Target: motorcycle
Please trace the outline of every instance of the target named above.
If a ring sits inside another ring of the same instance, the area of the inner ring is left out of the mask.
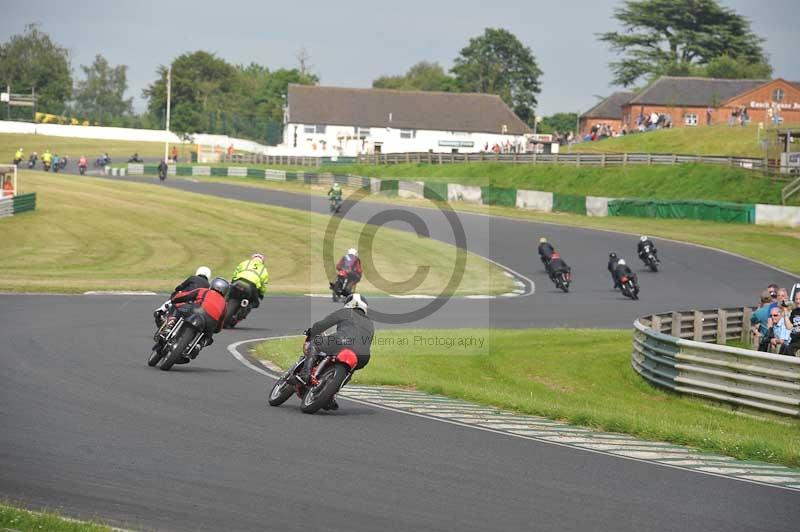
[[[549,271],[549,266],[551,259],[551,258],[544,255],[540,255],[540,259],[545,269],[545,271]]]
[[[17,167],[19,167],[20,164],[22,160],[21,158],[14,158],[13,161],[13,165]]]
[[[561,272],[553,278],[556,288],[560,289],[566,293],[569,292],[569,288],[572,278],[571,272]]]
[[[643,250],[644,256],[642,259],[645,265],[653,272],[657,272],[660,262],[655,256],[652,252],[650,246],[646,245]]]
[[[60,159],[56,160],[54,160],[50,166],[53,172],[54,173],[58,173],[59,171],[62,167],[61,166]]]
[[[64,156],[59,158],[59,162],[58,166],[60,170],[64,170],[65,169],[67,165],[69,160],[67,156]]]
[[[311,372],[311,378],[309,384],[305,384],[296,377],[302,372],[305,361],[305,356],[311,344],[311,340],[307,335],[303,345],[303,356],[279,378],[272,388],[268,397],[268,405],[277,407],[282,404],[295,394],[300,398],[302,412],[312,414],[329,404],[334,397],[351,378],[357,363],[357,356],[352,350],[345,348],[335,355],[330,355],[320,352],[315,364]]]
[[[340,212],[342,205],[342,199],[339,197],[331,197],[329,200],[329,209],[332,214],[337,214]]]
[[[129,157],[128,163],[143,163],[143,160],[140,158],[135,153],[135,155],[130,158]]]
[[[625,297],[628,297],[633,300],[638,300],[639,288],[637,283],[634,278],[626,275],[623,275],[620,280],[621,291]]]
[[[149,367],[155,367],[160,363],[159,369],[166,371],[170,370],[172,366],[185,358],[193,360],[205,345],[205,318],[202,313],[191,313],[187,316],[180,315],[180,310],[178,317],[170,319],[165,319],[154,336],[155,343],[147,362]]]
[[[165,167],[163,168],[159,168],[158,172],[158,176],[160,181],[164,181],[166,179],[167,175],[167,168]]]
[[[79,164],[78,168],[80,175],[85,175],[85,174],[87,170],[87,165],[85,164]]]
[[[45,172],[49,172],[50,171],[51,163],[48,161],[44,161],[43,159],[42,163],[43,165],[43,169]]]
[[[103,156],[99,156],[94,162],[94,167],[99,168],[103,167],[111,163],[111,162],[110,158]]]
[[[347,272],[343,270],[339,270],[337,273],[337,279],[333,282],[329,283],[332,293],[332,301],[337,302],[341,299],[346,299],[352,292],[350,285],[350,280]]]
[[[31,156],[28,161],[27,164],[28,169],[34,169],[35,166],[38,160],[38,157],[31,155]]]
[[[249,299],[251,292],[251,286],[242,280],[238,280],[231,284],[226,302],[225,318],[223,324],[223,328],[233,328],[240,322],[246,318],[252,309],[251,303]]]

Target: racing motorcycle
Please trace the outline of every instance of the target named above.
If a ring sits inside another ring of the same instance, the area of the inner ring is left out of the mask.
[[[50,171],[51,163],[43,160],[42,162],[43,166],[43,169],[45,172],[49,172]]]
[[[337,273],[337,279],[333,282],[329,283],[332,293],[332,301],[337,302],[341,299],[345,299],[353,292],[350,288],[350,280],[347,272],[343,270],[339,270]]]
[[[638,300],[639,288],[638,284],[635,279],[635,278],[627,275],[623,275],[620,280],[621,291],[625,297],[629,297],[633,300]]]
[[[340,212],[342,205],[342,199],[339,197],[331,197],[329,200],[329,206],[331,214],[337,214]]]
[[[357,364],[357,356],[352,350],[345,348],[335,355],[328,355],[319,351],[315,365],[312,369],[310,382],[306,384],[296,377],[302,372],[305,361],[305,355],[311,345],[311,340],[307,335],[303,344],[303,356],[279,378],[272,388],[268,397],[269,406],[279,406],[288,400],[291,396],[296,394],[300,398],[302,412],[312,414],[328,405],[334,397],[351,378]]]
[[[657,272],[660,262],[651,251],[651,247],[649,245],[645,245],[643,250],[644,258],[642,259],[645,265],[653,272]]]
[[[245,319],[252,309],[251,302],[249,299],[251,292],[251,286],[242,280],[238,280],[231,284],[226,302],[225,318],[223,324],[223,328],[233,328],[241,321]]]
[[[80,164],[79,163],[78,168],[80,175],[85,175],[85,174],[87,170],[87,164],[83,163],[85,164]]]
[[[28,161],[27,165],[28,169],[34,169],[35,166],[38,160],[37,156],[32,154],[29,158]]]
[[[554,285],[559,289],[560,289],[566,293],[569,292],[569,288],[572,278],[571,272],[561,272],[553,278]]]
[[[187,358],[191,360],[195,359],[202,348],[206,345],[205,318],[202,313],[191,313],[185,315],[179,311],[177,317],[164,320],[154,336],[155,343],[148,359],[148,366],[155,367],[160,363],[159,369],[166,371],[170,370],[172,366]]]

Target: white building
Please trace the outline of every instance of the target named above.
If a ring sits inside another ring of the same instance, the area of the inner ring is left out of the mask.
[[[497,145],[506,149],[510,146],[519,151],[525,151],[531,131],[497,95],[375,89],[359,89],[298,85],[289,85],[287,106],[285,110],[283,143],[274,150],[284,154],[311,156],[355,156],[360,154],[421,152],[472,153],[491,150]]]

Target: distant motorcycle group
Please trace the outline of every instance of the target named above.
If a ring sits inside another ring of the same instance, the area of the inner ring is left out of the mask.
[[[571,269],[561,257],[550,242],[542,236],[539,240],[538,252],[541,260],[550,279],[555,285],[557,289],[567,292],[573,279]],[[624,296],[633,300],[639,300],[640,287],[637,275],[633,272],[624,259],[618,256],[616,252],[610,252],[607,268],[612,278],[614,290],[619,289]],[[660,263],[654,242],[645,235],[641,235],[637,248],[637,254],[647,268],[654,273],[658,271]]]

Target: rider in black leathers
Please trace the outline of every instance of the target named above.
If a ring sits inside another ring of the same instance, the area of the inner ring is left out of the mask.
[[[317,357],[322,353],[329,355],[336,355],[341,349],[348,348],[356,354],[358,362],[354,370],[360,369],[367,365],[370,359],[370,350],[374,332],[374,325],[367,315],[368,306],[365,298],[358,294],[352,294],[347,299],[343,308],[332,313],[312,325],[306,332],[306,336],[313,340],[307,351],[303,369],[298,378],[304,382],[308,382]],[[334,410],[339,407],[334,398],[323,409]],[[330,335],[322,335],[326,330],[336,325],[336,332]]]
[[[644,249],[648,246],[650,247],[650,251],[658,262],[657,250],[652,240],[650,240],[648,236],[642,235],[638,244],[637,245],[637,252],[639,257],[643,262],[646,260],[647,254]]]
[[[623,276],[626,276],[633,279],[636,285],[638,286],[638,280],[636,275],[630,268],[623,259],[620,258],[614,271],[615,283],[615,288],[620,287],[621,280]]]
[[[543,263],[547,264],[550,260],[555,250],[553,246],[549,243],[545,237],[542,237],[539,239],[538,252]]]
[[[555,281],[556,277],[562,273],[571,273],[571,269],[566,263],[560,256],[559,253],[554,251],[548,264],[547,268],[549,276],[551,281]]]
[[[614,285],[614,289],[618,288],[618,282],[615,273],[616,268],[618,263],[620,259],[614,251],[609,254],[609,259],[607,267],[610,274],[612,278]]]

